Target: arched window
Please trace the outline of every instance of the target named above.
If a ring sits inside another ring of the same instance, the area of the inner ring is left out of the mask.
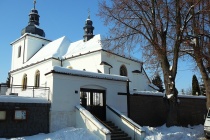
[[[35,74],[35,81],[34,85],[35,87],[39,87],[40,85],[40,71],[38,69]]]
[[[125,65],[122,65],[120,68],[120,75],[123,76],[127,76],[127,69]]]
[[[18,58],[21,57],[21,46],[19,46],[18,51]]]
[[[22,90],[26,90],[27,86],[27,76],[28,75],[24,74],[22,82]]]

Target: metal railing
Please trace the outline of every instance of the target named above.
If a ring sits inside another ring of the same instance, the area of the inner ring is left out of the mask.
[[[76,106],[75,108],[86,118],[84,119],[87,119],[100,130],[106,135],[110,135],[112,133],[110,132],[108,133],[106,132],[102,129],[96,124],[95,123],[92,119],[91,121],[91,118],[90,118],[85,114]],[[94,116],[95,117],[97,121],[99,121],[100,124],[102,122],[100,121],[99,120],[99,119]],[[84,109],[86,110],[85,107]],[[92,115],[92,114],[91,113],[91,115]]]
[[[10,89],[9,94],[12,95],[25,96],[30,97],[34,97],[32,98],[38,97],[47,98],[48,102],[49,101],[50,89],[49,87],[41,87],[31,86],[27,86],[23,88],[23,86],[21,85],[11,85],[9,91]]]
[[[134,130],[134,140],[136,136],[135,135],[136,135],[135,131],[139,131],[140,134],[145,132],[143,131],[145,130],[141,130],[141,128],[133,122],[120,114],[112,108],[110,106],[106,105],[109,110],[111,111],[121,119],[128,123],[133,129]]]

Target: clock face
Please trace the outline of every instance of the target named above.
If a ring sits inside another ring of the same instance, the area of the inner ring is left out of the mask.
[[[25,120],[26,118],[26,110],[15,110],[15,119],[18,120]]]

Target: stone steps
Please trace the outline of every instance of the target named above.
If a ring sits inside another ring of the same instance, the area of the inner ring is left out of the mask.
[[[103,122],[111,132],[111,140],[131,140],[131,137],[127,136],[129,135],[127,134],[115,125],[113,122],[109,121],[103,121]]]

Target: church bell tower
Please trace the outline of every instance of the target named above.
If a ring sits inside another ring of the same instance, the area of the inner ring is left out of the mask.
[[[91,19],[90,18],[90,11],[87,19],[86,20],[84,28],[83,26],[84,32],[84,37],[83,35],[84,41],[85,42],[89,40],[94,37],[93,33],[94,27],[92,25],[93,23]]]
[[[34,6],[30,12],[29,15],[29,21],[27,26],[23,29],[22,28],[21,37],[11,43],[12,47],[12,56],[11,71],[14,70],[18,69],[26,65],[24,64],[31,59],[41,48],[50,42],[50,40],[46,39],[44,30],[42,30],[39,26],[39,17],[40,17],[37,10],[36,9],[36,0],[34,0]]]
[[[29,16],[29,21],[27,26],[23,29],[22,30],[21,35],[24,35],[25,33],[29,33],[41,36],[41,37],[45,37],[45,32],[40,28],[39,27],[39,17],[40,17],[38,13],[38,10],[36,10],[36,0],[34,0],[34,8],[30,11]]]

